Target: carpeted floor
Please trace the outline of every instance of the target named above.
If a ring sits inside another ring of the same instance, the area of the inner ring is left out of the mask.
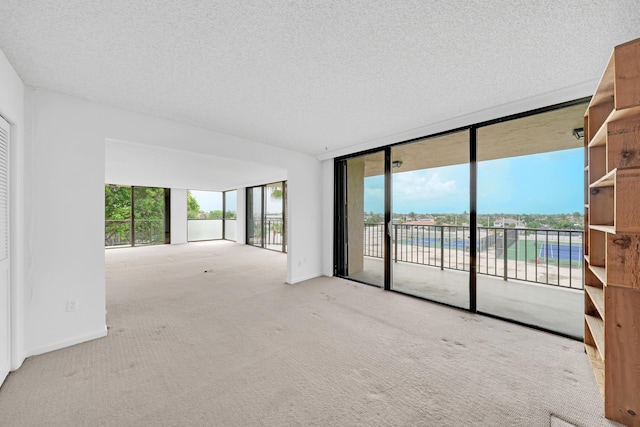
[[[602,417],[602,402],[581,343],[486,317],[479,316],[337,278],[319,278],[295,285],[284,285],[286,254],[221,241],[183,245],[108,250],[106,254],[109,337],[27,359],[21,369],[10,374],[0,390],[0,426],[201,426],[306,425],[327,426],[615,426]]]

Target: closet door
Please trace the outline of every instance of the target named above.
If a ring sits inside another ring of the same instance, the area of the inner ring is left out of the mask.
[[[10,263],[9,252],[9,124],[0,117],[0,384],[3,382],[9,371],[10,365],[10,356],[11,352],[10,347],[10,280],[9,267]]]

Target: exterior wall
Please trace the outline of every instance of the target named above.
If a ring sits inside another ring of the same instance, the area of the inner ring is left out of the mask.
[[[365,166],[363,158],[348,159],[347,166],[347,199],[348,235],[348,274],[352,275],[363,270],[364,256],[364,176]]]

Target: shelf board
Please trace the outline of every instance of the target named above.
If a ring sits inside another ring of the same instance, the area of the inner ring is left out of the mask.
[[[585,315],[585,320],[588,326],[596,345],[600,357],[604,362],[605,358],[604,335],[604,324],[603,320],[598,317],[586,314]]]
[[[640,116],[640,106],[634,106],[636,107],[626,108],[619,110],[613,109],[607,118],[594,135],[587,145],[589,147],[594,147],[606,144],[607,138],[607,123],[613,122],[619,120],[627,119],[634,116]]]
[[[601,317],[601,318],[605,318],[604,293],[603,288],[585,285],[585,291],[589,296]]]
[[[585,349],[592,367],[599,390],[603,399],[604,399],[604,384],[605,380],[604,371],[604,367],[602,359],[599,357],[597,349],[593,346],[585,344]]]
[[[589,188],[593,188],[608,187],[614,186],[615,182],[616,175],[617,169],[614,169],[609,172],[597,180],[592,183],[589,187]]]
[[[633,106],[635,107],[626,108],[618,110],[614,109],[608,117],[606,122],[611,122],[630,118],[636,116],[640,119],[640,106]]]
[[[600,80],[597,88],[588,106],[591,107],[608,102],[614,95],[615,62],[614,57],[614,53],[612,53],[610,57],[607,65]]]
[[[600,281],[603,285],[606,285],[606,271],[605,267],[592,266],[590,263],[589,268]]]
[[[589,149],[590,148],[595,147],[606,144],[606,120],[605,123],[601,126],[588,144]]]
[[[584,257],[584,259],[588,265],[590,262],[589,255],[587,254],[585,254]]]
[[[611,234],[615,234],[616,232],[615,227],[611,225],[604,225],[590,224],[588,229],[595,230]]]

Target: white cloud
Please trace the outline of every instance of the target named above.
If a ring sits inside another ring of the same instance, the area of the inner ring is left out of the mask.
[[[394,175],[394,197],[398,200],[425,199],[432,199],[455,195],[460,191],[456,180],[443,178],[440,172],[418,171]]]

